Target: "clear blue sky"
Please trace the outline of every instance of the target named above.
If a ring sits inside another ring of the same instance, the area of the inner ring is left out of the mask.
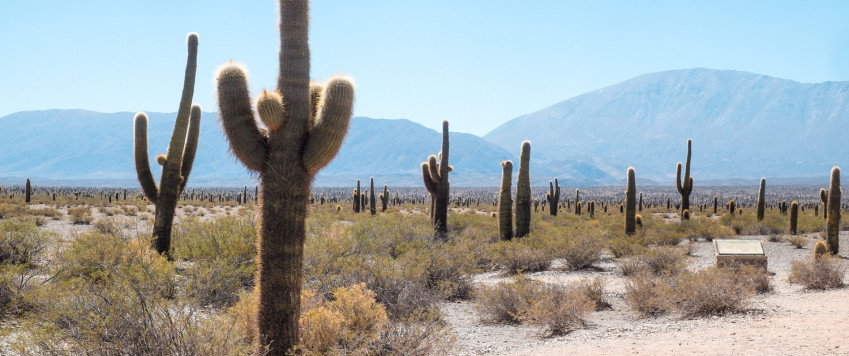
[[[697,67],[741,70],[804,82],[849,81],[849,1],[679,1],[433,0],[423,1],[313,0],[311,15],[312,76],[318,80],[341,71],[354,77],[358,85],[355,115],[377,118],[406,118],[436,129],[443,118],[450,120],[452,130],[482,135],[508,120],[583,93],[651,72]],[[105,112],[128,111],[176,112],[185,61],[185,35],[192,30],[200,35],[199,64],[195,100],[207,111],[216,111],[213,76],[216,67],[230,59],[246,64],[250,72],[252,95],[275,85],[278,44],[276,2],[269,0],[232,1],[194,0],[103,1],[2,0],[0,10],[0,117],[18,111],[57,108],[78,108]]]

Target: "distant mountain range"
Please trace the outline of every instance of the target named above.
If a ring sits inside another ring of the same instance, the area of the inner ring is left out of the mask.
[[[806,84],[744,72],[692,69],[649,74],[563,101],[545,109],[512,119],[481,138],[470,134],[451,133],[452,184],[458,186],[498,186],[502,159],[517,160],[522,140],[532,141],[532,184],[544,185],[555,176],[565,185],[622,184],[627,166],[635,166],[639,185],[673,184],[676,163],[686,158],[686,138],[693,138],[692,173],[697,183],[747,182],[763,176],[793,183],[795,176],[820,181],[833,165],[849,166],[849,149],[845,149],[849,131],[849,81]],[[48,110],[20,112],[1,117],[0,184],[21,184],[20,177],[43,179],[47,184],[132,186],[136,184],[132,157],[133,113],[100,113],[82,110]],[[421,186],[420,163],[440,149],[441,133],[407,120],[386,120],[354,117],[346,140],[337,158],[317,176],[316,186],[351,186],[374,175],[377,185]],[[198,152],[189,185],[238,186],[255,182],[230,153],[215,113],[203,113]],[[175,114],[149,113],[149,156],[164,153],[171,135]],[[153,174],[158,177],[158,165],[152,161]]]

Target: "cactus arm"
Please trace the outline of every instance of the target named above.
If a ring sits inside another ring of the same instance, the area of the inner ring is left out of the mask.
[[[688,146],[687,151],[688,149],[685,168],[684,179],[684,184],[685,184],[684,188],[685,192],[689,193],[692,188],[692,180],[690,174],[691,152],[692,140],[688,138],[687,144]]]
[[[285,132],[285,145],[302,145],[309,128],[311,116],[309,88],[310,84],[310,53],[308,37],[309,18],[308,11],[309,1],[279,1],[281,19],[279,24],[280,34],[279,65],[277,85],[277,90],[286,101],[290,115],[290,119],[284,128]],[[293,147],[299,152],[303,147]]]
[[[146,198],[155,204],[158,196],[158,189],[151,171],[148,154],[147,136],[148,116],[144,113],[140,112],[135,115],[134,122],[134,156],[137,175],[143,192]]]
[[[183,192],[189,178],[197,151],[201,118],[202,113],[200,105],[193,105],[191,109],[188,131],[181,167],[181,181],[178,194]]]
[[[684,193],[684,188],[683,190],[681,175],[682,165],[681,161],[677,163],[676,172],[676,187],[680,195]]]
[[[250,171],[260,172],[268,152],[268,143],[260,131],[253,116],[245,72],[235,64],[227,64],[220,70],[217,79],[217,88],[220,120],[233,153]]]
[[[441,181],[440,169],[437,163],[437,157],[434,155],[429,155],[427,164],[429,171],[430,180],[433,182],[434,186],[438,185]]]
[[[317,119],[317,114],[321,103],[321,99],[324,89],[323,85],[313,80],[310,84],[309,91],[311,103],[311,117],[313,125]]]
[[[267,136],[273,136],[278,132],[288,119],[288,113],[282,98],[279,93],[273,91],[271,92],[264,90],[256,102],[257,113],[260,118],[260,120],[265,126],[267,130]]]
[[[196,33],[190,33],[187,38],[188,48],[188,56],[182,93],[174,128],[167,153],[167,159],[166,163],[163,167],[161,185],[171,185],[179,182],[182,161],[188,130],[190,113],[192,105],[192,100],[194,89],[197,66],[198,37]]]
[[[431,178],[430,170],[429,165],[426,161],[421,164],[422,171],[422,175],[424,184],[427,190],[431,194],[435,194],[436,190],[435,184]]]
[[[337,154],[347,133],[351,117],[354,97],[354,85],[349,79],[342,77],[336,77],[327,82],[313,129],[309,134],[302,158],[305,167],[312,175],[328,164]]]

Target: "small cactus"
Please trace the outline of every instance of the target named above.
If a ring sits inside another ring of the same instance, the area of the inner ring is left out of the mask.
[[[642,229],[643,225],[643,220],[641,215],[640,214],[636,214],[634,219],[636,227]]]
[[[717,214],[718,202],[718,198],[715,194],[713,201],[713,214],[715,215]]]
[[[629,235],[635,233],[636,227],[636,194],[635,171],[633,167],[629,167],[627,170],[627,181],[625,195],[626,196],[625,203],[625,233]],[[622,205],[620,205],[620,212],[622,209]]]
[[[499,211],[498,215],[499,221],[499,236],[502,241],[507,241],[511,240],[513,236],[512,215],[512,195],[511,191],[512,183],[512,172],[513,166],[512,161],[507,160],[502,162],[502,179],[498,203],[499,205]]]
[[[549,181],[550,188],[550,192],[546,194],[546,200],[550,206],[549,212],[551,216],[557,216],[557,214],[560,196],[560,187],[558,183],[558,179],[556,177],[553,183]]]
[[[374,192],[375,191],[374,186],[374,180],[372,176],[370,179],[369,201],[369,207],[371,215],[375,215],[376,213],[376,198]]]
[[[685,209],[682,214],[683,221],[684,220],[688,220],[690,219],[690,215],[689,210]]]
[[[761,221],[764,219],[765,207],[765,178],[761,178],[759,190],[758,195],[756,215],[757,217],[757,221]]]
[[[820,198],[823,204],[824,209],[823,210],[823,215],[824,219],[827,219],[828,215],[828,190],[824,189],[820,189],[819,194],[820,194]]]
[[[815,244],[813,248],[814,260],[819,260],[824,256],[829,255],[829,250],[825,242],[821,240],[818,240]]]
[[[30,203],[31,199],[31,194],[32,192],[30,179],[27,179],[25,185],[25,203]]]
[[[382,208],[381,212],[385,212],[387,208],[389,200],[389,193],[387,185],[384,185],[384,190],[380,197]]]
[[[797,235],[797,229],[798,209],[798,203],[794,200],[790,205],[789,227],[789,231],[791,235]]]
[[[733,215],[736,211],[736,204],[734,199],[731,199],[728,204],[728,213]]]

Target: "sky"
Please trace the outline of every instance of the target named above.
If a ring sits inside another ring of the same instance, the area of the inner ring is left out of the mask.
[[[483,135],[512,118],[542,109],[569,98],[648,73],[698,67],[745,71],[803,82],[849,81],[849,1],[679,1],[439,0],[318,0],[311,2],[311,76],[319,81],[339,72],[356,79],[355,116],[392,119],[405,118],[439,130],[442,120],[449,120],[452,131]],[[197,79],[194,100],[207,111],[217,111],[214,90],[214,69],[231,59],[248,67],[251,91],[255,97],[263,89],[272,89],[276,83],[278,39],[276,2],[269,0],[222,1],[216,0],[177,0],[118,1],[2,0],[0,8],[0,117],[23,110],[84,109],[105,112],[175,112],[178,106],[186,57],[185,34],[196,31],[200,38]]]

